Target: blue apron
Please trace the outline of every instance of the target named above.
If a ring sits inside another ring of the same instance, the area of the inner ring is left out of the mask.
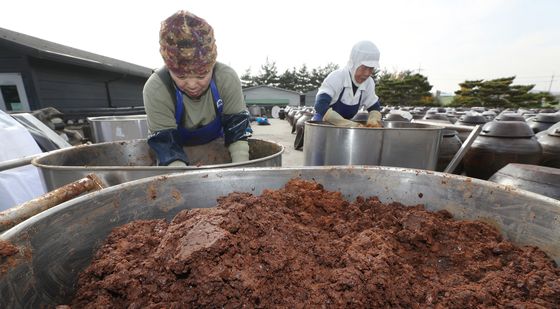
[[[344,104],[341,100],[342,97],[346,88],[343,88],[343,89],[336,102],[332,105],[330,107],[339,114],[346,119],[350,119],[354,117],[357,113],[359,110],[361,104],[362,92],[361,90],[358,104],[354,105],[350,105]]]
[[[221,117],[223,106],[223,102],[220,97],[217,87],[213,79],[210,81],[210,87],[214,103],[216,104],[216,115],[215,119],[206,125],[196,129],[187,130],[182,124],[184,108],[182,92],[176,88],[176,102],[175,117],[178,131],[181,137],[181,141],[182,145],[189,146],[200,145],[208,143],[215,139],[223,136],[223,131]]]

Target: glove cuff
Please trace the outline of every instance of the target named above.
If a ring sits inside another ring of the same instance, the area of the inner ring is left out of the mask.
[[[331,108],[326,112],[326,113],[323,119],[323,120],[336,126],[347,127],[361,127],[362,125],[358,123],[344,118],[339,114]]]
[[[185,162],[180,160],[175,160],[177,161],[174,161],[167,165],[167,166],[176,167],[185,167],[189,165]]]
[[[367,123],[368,125],[379,126],[381,125],[382,114],[378,111],[377,110],[369,111]]]
[[[232,159],[232,163],[235,163],[249,161],[249,146],[247,141],[238,141],[229,145],[228,148],[230,155]]]

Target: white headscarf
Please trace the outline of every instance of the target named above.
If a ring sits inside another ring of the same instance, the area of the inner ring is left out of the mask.
[[[351,78],[355,85],[359,86],[361,83],[357,83],[354,76],[357,69],[360,65],[364,65],[370,67],[379,68],[379,62],[380,54],[379,50],[375,44],[370,41],[360,41],[353,46],[349,60],[347,66],[351,74]]]

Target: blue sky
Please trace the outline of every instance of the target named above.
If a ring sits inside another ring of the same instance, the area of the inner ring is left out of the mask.
[[[401,70],[415,70],[425,75],[436,90],[452,92],[458,89],[458,84],[464,80],[497,78],[516,75],[515,84],[536,84],[536,89],[560,92],[560,0],[479,0],[367,1],[347,0],[299,1],[293,0],[275,1],[253,0],[179,1],[171,0],[149,1],[109,1],[27,0],[4,3],[0,27],[107,56],[149,67],[159,67],[162,63],[158,50],[158,34],[160,22],[177,10],[186,9],[204,18],[214,27],[219,51],[218,60],[232,66],[240,75],[250,68],[255,74],[267,59],[275,62],[280,72],[305,64],[310,68],[323,66],[330,62],[345,66],[352,44],[365,39],[373,41],[381,51],[381,67],[390,71]]]

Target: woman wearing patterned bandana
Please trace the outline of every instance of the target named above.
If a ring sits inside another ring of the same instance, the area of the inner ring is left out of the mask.
[[[162,22],[160,32],[160,50],[165,66],[155,71],[144,85],[143,97],[149,131],[148,143],[156,154],[158,165],[185,166],[191,163],[182,146],[205,145],[211,143],[224,143],[234,163],[249,160],[248,131],[250,120],[243,97],[240,81],[235,71],[228,66],[216,61],[217,51],[212,27],[203,19],[187,11],[179,11]]]
[[[366,108],[369,113],[367,123],[367,127],[381,127],[381,110],[379,97],[375,94],[375,84],[371,76],[374,69],[379,68],[379,63],[380,53],[375,44],[369,41],[360,41],[353,46],[348,64],[343,68],[333,71],[326,77],[318,91],[315,103],[315,109],[316,113],[312,120],[318,121],[322,120],[338,126],[351,127],[358,127],[362,125],[349,119],[354,117],[362,106]]]

